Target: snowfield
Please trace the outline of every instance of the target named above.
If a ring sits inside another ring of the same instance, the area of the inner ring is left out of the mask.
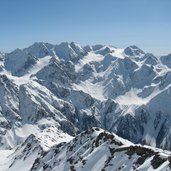
[[[64,42],[58,45],[53,45],[48,43],[38,42],[24,49],[17,49],[9,53],[0,53],[0,161],[0,171],[26,171],[30,170],[34,171],[47,170],[62,171],[73,170],[90,170],[94,171],[105,170],[118,170],[127,171],[136,170],[140,171],[163,170],[171,170],[171,159],[169,150],[171,150],[171,62],[170,55],[157,58],[153,54],[144,52],[136,46],[130,46],[124,49],[119,48],[109,45],[96,45],[83,47],[73,42]]]

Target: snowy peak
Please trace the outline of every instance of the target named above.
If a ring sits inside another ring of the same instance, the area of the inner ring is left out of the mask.
[[[42,42],[38,42],[25,49],[17,49],[11,53],[3,54],[0,63],[0,153],[5,155],[0,161],[0,170],[5,171],[9,169],[14,170],[21,167],[23,170],[53,170],[119,170],[153,170],[156,168],[160,170],[170,169],[170,160],[168,160],[170,153],[154,148],[157,147],[169,150],[171,149],[171,116],[170,118],[171,87],[170,55],[159,59],[152,54],[145,53],[136,46],[131,46],[125,49],[104,45],[98,45],[82,47],[74,42],[64,42],[58,45],[54,45]],[[153,146],[153,148],[148,147],[134,144],[139,143]],[[22,164],[27,165],[26,169],[25,168]]]
[[[86,55],[86,52],[84,50],[80,45],[75,43],[76,42],[71,42],[70,45],[71,47],[77,54],[85,56],[83,55]]]
[[[108,54],[111,53],[115,52],[115,48],[109,46],[105,46],[95,51],[96,54],[104,55],[103,56]]]
[[[32,67],[35,63],[36,65],[37,58],[27,53],[23,50],[19,49],[17,49],[12,52],[8,54],[7,53],[5,57],[5,61],[4,65],[7,70],[11,72],[12,75],[17,76],[21,76],[25,74],[31,66]]]
[[[80,46],[77,44],[73,42],[69,43],[68,42],[64,42],[60,44],[55,46],[54,49],[56,56],[58,56],[58,57],[63,59],[65,61],[71,60],[72,61],[74,60],[75,61],[79,60],[82,56],[86,55],[86,53],[84,49]]]
[[[52,49],[53,47],[53,45],[46,43],[41,42],[37,42],[27,48],[24,49],[25,52],[32,55],[37,57],[40,58],[51,55],[53,55]]]
[[[141,49],[134,45],[130,46],[124,49],[124,54],[128,56],[133,57],[140,56],[145,54]]]

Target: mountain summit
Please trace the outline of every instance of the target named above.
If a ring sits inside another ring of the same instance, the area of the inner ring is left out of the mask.
[[[3,157],[0,160],[0,170],[4,171],[9,170],[13,171],[18,169],[23,161],[22,171],[29,170],[101,170],[129,170],[134,169],[141,170],[154,169],[165,170],[170,168],[170,152],[163,151],[162,149],[171,150],[171,88],[170,55],[157,58],[152,54],[144,52],[136,46],[130,46],[124,49],[115,47],[110,45],[96,45],[83,47],[74,42],[64,42],[58,45],[48,44],[50,43],[37,42],[27,48],[21,49],[17,49],[10,53],[0,53],[0,153]],[[122,155],[127,162],[119,162]],[[138,143],[143,145],[134,145]]]

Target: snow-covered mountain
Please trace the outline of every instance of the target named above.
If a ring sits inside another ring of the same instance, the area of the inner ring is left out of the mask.
[[[159,58],[150,53],[146,53],[136,46],[131,46],[123,49],[112,46],[100,45],[87,46],[83,47],[73,42],[69,43],[65,42],[58,45],[53,45],[48,43],[38,42],[24,49],[17,49],[10,53],[0,53],[0,150],[4,157],[0,163],[1,170],[14,170],[22,165],[20,160],[25,160],[27,167],[25,170],[40,170],[44,169],[48,170],[45,165],[49,165],[52,169],[57,170],[57,167],[63,170],[85,170],[89,168],[93,170],[113,169],[130,170],[135,167],[139,170],[144,169],[144,167],[155,168],[150,164],[156,153],[156,148],[152,150],[151,158],[145,161],[149,156],[143,160],[145,164],[135,164],[138,156],[135,156],[126,162],[118,164],[118,168],[109,168],[110,162],[120,162],[119,156],[122,155],[127,159],[129,155],[122,153],[135,146],[134,150],[139,147],[129,143],[124,145],[125,140],[121,140],[117,148],[124,146],[124,150],[118,154],[118,158],[109,153],[111,148],[117,144],[112,141],[112,147],[109,144],[110,139],[103,142],[106,144],[98,149],[93,147],[93,143],[99,137],[98,133],[91,138],[86,139],[87,144],[85,150],[78,151],[79,160],[76,155],[75,151],[68,152],[65,150],[71,146],[83,149],[82,144],[78,147],[77,144],[81,143],[79,137],[85,133],[77,134],[93,127],[99,127],[107,131],[114,133],[123,138],[127,139],[133,143],[139,143],[169,150],[171,150],[171,72],[171,64],[170,55]],[[168,159],[160,168],[169,168]],[[68,164],[69,157],[74,156],[72,163]],[[81,157],[82,155],[86,159],[85,165]],[[94,164],[101,160],[102,165]],[[62,152],[53,152],[59,148]],[[97,160],[95,161],[91,160],[91,155]],[[6,163],[13,162],[10,167]],[[60,155],[67,154],[67,158]],[[157,154],[156,161],[160,158]],[[104,147],[108,150],[104,153]],[[73,165],[73,161],[79,163]],[[163,156],[165,152],[161,150]],[[101,158],[103,153],[105,158]],[[139,148],[147,148],[143,146]],[[54,155],[58,155],[54,159]],[[65,167],[62,163],[66,163]]]
[[[107,132],[102,129],[97,128],[93,128],[79,134],[68,142],[62,142],[55,145],[48,150],[45,150],[42,144],[40,139],[36,137],[32,134],[25,140],[25,142],[18,146],[14,149],[10,151],[1,151],[0,153],[4,155],[3,161],[0,159],[1,164],[0,167],[1,170],[7,170],[12,171],[16,170],[20,171],[28,171],[26,170],[35,171],[43,170],[50,171],[77,171],[85,171],[89,170],[94,171],[104,170],[109,171],[114,170],[112,171],[123,170],[121,171],[136,170],[142,171],[151,170],[165,171],[171,169],[171,152],[165,151],[147,146],[135,145],[132,143],[117,136],[117,135]]]

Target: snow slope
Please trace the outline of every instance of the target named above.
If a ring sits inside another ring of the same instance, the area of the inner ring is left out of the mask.
[[[2,73],[1,71],[1,74],[4,74],[8,76],[13,82],[19,86],[23,84],[29,83],[28,82],[32,79],[33,79],[34,74],[36,74],[36,73],[47,65],[52,57],[50,56],[46,56],[37,60],[36,64],[29,68],[29,70],[22,76],[16,77],[18,76],[13,76],[10,71],[6,70],[5,69]],[[10,63],[14,63],[12,62],[10,61]],[[15,59],[14,59],[14,60],[18,61]]]
[[[80,44],[64,42],[58,45],[41,42],[37,42],[25,49],[17,49],[10,53],[0,53],[0,148],[4,158],[0,160],[0,165],[3,163],[4,170],[7,169],[9,161],[13,161],[14,157],[22,153],[23,142],[27,144],[30,135],[37,143],[32,146],[39,150],[26,162],[31,163],[25,170],[29,170],[37,156],[43,151],[48,151],[50,156],[51,147],[62,142],[68,142],[79,133],[93,127],[100,127],[108,131],[115,133],[119,136],[135,143],[139,143],[169,150],[171,149],[171,109],[170,105],[171,101],[171,80],[170,55],[157,58],[152,54],[144,52],[135,45],[123,49],[107,45],[97,45],[81,47]],[[84,164],[86,169],[98,170],[104,168],[105,162],[109,158],[110,149],[106,154],[105,149],[108,148],[108,144],[106,144],[92,153],[84,151],[88,164]],[[110,161],[117,163],[118,167],[126,165],[125,170],[131,170],[134,164],[133,160],[137,160],[136,156],[129,161],[127,155],[125,159],[126,163],[121,163],[119,157]],[[145,163],[135,167],[141,170],[154,169],[151,165],[152,158],[148,158]],[[62,165],[58,160],[61,170],[74,169],[71,164]],[[160,170],[168,168],[168,160],[161,165],[156,169]],[[77,170],[82,170],[81,159],[76,166]],[[11,170],[20,167],[19,159]],[[12,152],[13,159],[6,157]],[[43,163],[48,161],[42,157]],[[117,155],[125,156],[124,152]],[[15,153],[17,147],[21,150]],[[65,150],[60,155],[66,154]],[[110,166],[105,167],[110,171]],[[36,163],[34,169],[38,169]],[[95,162],[91,162],[93,157]],[[90,140],[90,144],[94,143]]]
[[[63,171],[73,170],[78,171],[85,171],[89,170],[93,171],[106,170],[108,171],[113,170],[120,170],[124,171],[129,170],[153,171],[154,170],[163,171],[170,170],[170,158],[171,152],[164,151],[146,146],[136,145],[115,135],[98,128],[93,128],[84,132],[83,132],[70,141],[65,143],[60,143],[51,147],[48,151],[44,151],[39,140],[33,135],[29,136],[25,142],[17,147],[15,150],[7,151],[1,151],[0,153],[4,155],[4,159],[0,161],[1,162],[0,169],[3,171],[11,170],[9,171],[20,170],[25,171],[29,170],[34,171],[42,170]]]

